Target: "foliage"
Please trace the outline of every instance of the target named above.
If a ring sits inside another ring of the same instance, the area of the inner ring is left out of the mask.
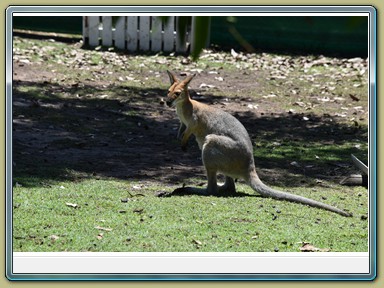
[[[194,22],[194,35],[192,36],[195,41],[193,46],[191,47],[191,51],[192,61],[196,61],[199,57],[204,48],[206,48],[209,40],[210,22],[211,20],[209,16],[196,16]],[[181,43],[185,43],[186,39],[185,35],[187,35],[182,31],[187,31],[187,27],[193,25],[191,16],[179,16],[178,19],[178,29],[181,33],[178,34],[179,40]],[[165,24],[171,18],[167,16],[162,16],[161,19]]]

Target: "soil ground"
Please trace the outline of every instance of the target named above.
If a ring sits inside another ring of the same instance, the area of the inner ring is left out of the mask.
[[[51,63],[47,64],[43,58],[38,61],[22,57],[23,53],[19,51],[14,59],[13,68],[13,152],[14,177],[36,177],[40,185],[52,179],[66,179],[79,180],[90,177],[110,177],[161,182],[167,185],[180,185],[190,178],[206,179],[197,144],[191,138],[187,153],[182,151],[176,137],[179,122],[173,109],[163,104],[169,79],[164,70],[156,73],[156,83],[150,84],[155,75],[148,67],[133,75],[142,85],[129,85],[118,81],[119,77],[129,77],[122,71],[105,71],[101,68],[97,70],[98,78],[87,77],[78,81],[67,74],[77,74],[79,66],[68,65],[62,70]],[[268,74],[261,69],[251,74],[243,69],[218,70],[214,74],[208,69],[199,72],[191,84],[192,96],[200,101],[227,111],[238,118],[247,129],[256,148],[267,143],[271,154],[285,141],[298,142],[297,153],[306,148],[306,143],[320,143],[324,145],[337,145],[367,143],[367,114],[334,100],[327,103],[329,111],[305,110],[302,105],[310,106],[319,101],[309,96],[303,100],[295,93],[289,96],[291,105],[281,104],[277,97],[267,94],[258,97],[250,96],[266,82]],[[315,179],[325,179],[335,183],[354,170],[349,158],[326,162],[295,163],[295,157],[269,157],[268,152],[255,158],[261,179],[274,185],[295,186],[303,185]],[[88,53],[71,44],[68,49],[72,49],[71,55]],[[356,152],[364,155],[363,151],[348,146],[345,155]],[[356,120],[361,124],[345,123],[345,117]],[[338,111],[344,112],[342,119],[333,115]],[[84,65],[80,68],[94,69],[92,65]],[[291,91],[294,84],[287,84],[287,90]],[[367,111],[367,103],[363,103],[363,110]],[[339,108],[344,105],[349,108],[343,111]],[[285,83],[283,79],[280,83],[284,90]],[[226,93],[236,96],[225,97]],[[347,94],[341,96],[349,98]]]

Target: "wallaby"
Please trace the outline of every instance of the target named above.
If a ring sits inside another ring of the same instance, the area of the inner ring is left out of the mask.
[[[352,214],[329,205],[314,200],[280,191],[271,188],[266,185],[260,180],[256,171],[253,155],[253,147],[249,136],[243,125],[233,116],[226,112],[191,99],[188,89],[188,85],[195,75],[190,75],[181,81],[172,73],[167,71],[171,84],[168,93],[166,102],[169,107],[176,107],[176,112],[181,123],[178,133],[178,138],[181,138],[181,146],[184,151],[189,137],[193,134],[195,137],[199,147],[202,151],[202,160],[206,170],[208,182],[207,189],[187,187],[179,188],[175,190],[186,192],[199,193],[213,195],[223,192],[235,193],[235,186],[234,179],[244,179],[250,186],[254,190],[263,196],[276,199],[300,203],[334,212],[347,217],[352,216]],[[224,185],[217,186],[217,172],[219,172],[226,176]]]

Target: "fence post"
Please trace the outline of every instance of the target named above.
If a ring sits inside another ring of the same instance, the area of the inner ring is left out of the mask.
[[[103,16],[102,19],[102,45],[104,46],[108,46],[108,47],[112,46],[113,42],[112,31],[112,17],[110,16]]]
[[[131,16],[127,17],[127,47],[128,51],[135,52],[137,51],[138,45],[138,16]]]
[[[157,52],[161,51],[162,47],[163,40],[162,37],[162,22],[160,18],[161,17],[152,16],[154,17],[151,17],[152,24],[151,27],[151,51]]]
[[[89,33],[88,37],[89,41],[89,45],[93,47],[99,46],[100,42],[100,32],[99,34],[100,17],[98,16],[88,16],[88,33]]]
[[[176,19],[176,39],[176,52],[180,52],[182,53],[186,52],[187,48],[187,43],[188,39],[187,34],[187,27],[185,27],[185,30],[181,31],[179,30],[179,26],[180,16],[177,16]],[[181,42],[180,39],[180,35],[181,33],[184,34],[184,42]]]
[[[175,26],[175,18],[174,16],[170,16],[168,19],[167,23],[164,26],[164,36],[163,40],[164,45],[163,50],[166,52],[170,52],[174,50],[175,44],[174,46],[174,42],[175,34],[174,36]]]
[[[115,29],[115,35],[114,40],[115,38],[115,44],[117,48],[122,50],[126,49],[126,25],[126,18],[128,17],[122,16],[118,18]]]
[[[139,49],[143,51],[147,51],[149,50],[150,38],[150,16],[140,16],[139,23]]]
[[[82,29],[83,43],[87,43],[88,41],[89,34],[88,29],[88,17],[86,16],[85,15],[82,19]]]

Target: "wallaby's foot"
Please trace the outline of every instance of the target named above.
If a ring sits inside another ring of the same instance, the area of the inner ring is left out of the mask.
[[[178,188],[171,192],[163,192],[157,193],[157,197],[162,197],[179,196],[190,195],[214,196],[223,196],[232,195],[236,194],[235,183],[233,178],[226,176],[225,182],[222,186],[218,186],[216,182],[216,174],[209,173],[211,182],[208,181],[208,188],[187,187],[183,186],[183,187]]]
[[[218,194],[223,195],[232,195],[236,194],[235,182],[234,182],[233,178],[226,176],[226,178],[225,182],[222,186],[218,186]]]

